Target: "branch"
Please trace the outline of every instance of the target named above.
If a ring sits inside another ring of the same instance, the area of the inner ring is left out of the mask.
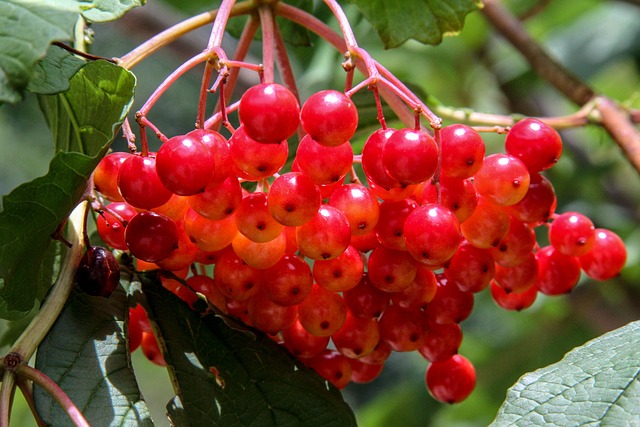
[[[490,24],[521,53],[529,63],[535,73],[550,83],[570,100],[579,105],[583,105],[593,98],[594,94],[593,90],[567,69],[550,56],[527,32],[520,21],[496,0],[485,0],[482,11]]]
[[[82,201],[71,214],[68,221],[69,226],[67,239],[72,245],[66,255],[55,283],[43,306],[14,344],[10,351],[19,355],[24,360],[29,360],[60,314],[66,302],[75,283],[75,274],[84,251],[83,234],[84,212],[88,207],[88,202]]]
[[[522,54],[536,74],[551,84],[566,97],[579,106],[584,106],[593,101],[601,116],[600,123],[620,147],[630,163],[640,174],[640,134],[633,124],[637,118],[633,112],[625,111],[614,101],[603,96],[597,96],[591,88],[550,56],[528,33],[520,21],[496,0],[485,0],[482,11],[489,22],[503,36]]]
[[[596,97],[596,107],[601,115],[601,124],[614,139],[636,171],[640,174],[640,133],[630,120],[627,112],[622,109],[615,101],[605,97]]]

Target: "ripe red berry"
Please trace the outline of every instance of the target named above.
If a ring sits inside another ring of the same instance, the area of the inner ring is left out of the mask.
[[[104,242],[111,247],[115,249],[126,250],[125,231],[127,225],[130,219],[138,213],[132,206],[125,202],[114,202],[107,205],[108,210],[100,213],[96,220],[96,225],[98,233]],[[119,217],[118,219],[115,215]]]
[[[171,198],[172,192],[163,185],[157,173],[156,166],[156,159],[153,157],[145,157],[138,155],[131,155],[121,165],[117,180],[120,192],[125,201],[131,205],[139,209],[150,209],[161,206]]]
[[[124,200],[121,195],[117,183],[117,179],[122,163],[132,155],[127,152],[114,152],[107,155],[101,159],[93,173],[93,182],[95,189],[101,193],[107,200],[114,202],[121,202]]]
[[[616,276],[620,273],[626,262],[627,256],[625,245],[621,238],[613,232],[605,229],[595,229],[595,241],[593,246],[589,252],[579,258],[581,267],[589,277],[598,280],[608,280]]]
[[[471,362],[463,356],[456,354],[447,359],[442,361],[432,362],[427,369],[425,378],[427,387],[432,396],[439,401],[452,404],[461,402],[469,396],[475,387],[476,381],[476,374],[475,369]]]
[[[403,186],[420,183],[425,181],[432,177],[436,170],[438,163],[438,148],[433,138],[425,132],[405,128],[397,131],[390,136],[382,150],[382,161],[386,171],[390,176],[398,181]]]
[[[312,220],[297,228],[296,233],[296,239],[301,253],[309,258],[316,260],[327,260],[336,258],[342,254],[349,245],[351,235],[348,220],[341,211],[329,205],[323,204],[316,215]]]
[[[323,146],[313,139],[307,134],[300,142],[297,149],[295,164],[299,171],[311,178],[318,185],[330,185],[339,182],[351,170],[353,159],[353,150],[350,143],[334,146]]]
[[[156,167],[158,175],[164,186],[175,194],[187,196],[201,193],[207,185],[215,168],[213,155],[209,148],[196,139],[186,135],[177,135],[162,144],[156,155]]]
[[[339,293],[329,292],[318,285],[314,284],[310,293],[304,301],[298,305],[298,317],[300,322],[305,329],[312,334],[318,336],[329,336],[338,331],[345,321],[347,308],[344,299]]]
[[[576,212],[567,212],[555,217],[549,228],[549,240],[552,246],[559,252],[565,255],[574,256],[581,256],[586,254],[593,247],[596,237],[595,232],[595,228],[591,220],[585,216]]]
[[[526,118],[514,124],[509,131],[505,139],[505,148],[507,153],[520,159],[526,166],[530,172],[538,172],[552,167],[560,158],[562,151],[562,143],[561,138],[557,131],[539,120],[532,118]]]
[[[269,144],[263,144],[251,138],[246,132],[244,126],[240,126],[229,140],[230,148],[230,156],[233,163],[239,170],[245,174],[243,178],[248,180],[255,181],[269,177],[276,173],[283,167],[287,160],[288,154],[288,145],[286,140],[277,143]]]
[[[292,136],[297,130],[300,120],[300,108],[296,97],[288,88],[276,83],[261,83],[246,90],[240,100],[238,113],[242,124],[250,138],[261,143],[278,144]]]
[[[492,298],[498,306],[506,310],[520,311],[530,307],[536,300],[538,294],[538,290],[534,285],[520,292],[509,292],[502,287],[497,282],[493,281],[490,285],[490,291]]]
[[[468,178],[472,176],[481,168],[485,154],[485,147],[483,139],[477,131],[467,125],[459,124],[454,124],[442,128],[440,133],[441,137],[442,159],[441,173],[443,177],[458,178]]]
[[[457,249],[461,239],[459,224],[454,214],[444,206],[435,204],[428,204],[419,207],[412,211],[407,218],[404,225],[404,234],[408,252],[418,261],[426,265],[435,266],[442,265],[450,259]]]
[[[299,172],[290,172],[281,175],[271,184],[267,198],[267,205],[269,212],[276,221],[286,226],[299,226],[304,224],[314,218],[322,202],[320,190],[316,184],[306,175]]]
[[[321,145],[331,147],[341,145],[350,139],[356,131],[358,123],[358,113],[355,105],[348,96],[341,92],[334,90],[325,90],[315,93],[308,98],[303,105],[300,114],[300,118],[302,126],[307,134]]]
[[[547,246],[542,248],[536,253],[536,257],[538,264],[538,277],[535,285],[540,292],[547,295],[559,295],[569,293],[576,285],[580,277],[581,270],[579,261],[577,257],[569,256],[563,254],[559,252],[552,246]]]
[[[506,207],[506,211],[511,215],[520,221],[534,225],[538,225],[547,221],[555,211],[557,201],[554,188],[550,181],[545,177],[537,173],[531,173],[529,188],[523,199],[513,205]]]
[[[388,127],[387,129],[379,129],[370,135],[363,146],[362,155],[362,166],[365,174],[370,182],[385,189],[395,188],[400,186],[399,182],[388,174],[382,162],[382,152],[385,145],[390,136],[397,131]]]
[[[148,211],[139,213],[130,220],[125,232],[125,238],[127,246],[134,256],[148,262],[157,262],[167,257],[177,247],[178,241],[178,229],[174,221],[163,215]]]
[[[494,203],[498,205],[505,206],[513,205],[523,199],[529,187],[530,179],[529,172],[524,164],[518,158],[505,154],[493,154],[485,158],[482,166],[478,172],[474,175],[474,183],[479,194],[489,199]]]

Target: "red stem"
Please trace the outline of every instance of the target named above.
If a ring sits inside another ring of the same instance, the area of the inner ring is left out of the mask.
[[[40,371],[27,365],[26,363],[22,363],[16,370],[16,374],[20,377],[30,380],[42,388],[53,397],[56,402],[64,409],[74,424],[78,427],[90,427],[90,425],[66,393],[49,377]]]
[[[275,61],[275,56],[274,52],[275,44],[274,34],[275,30],[274,15],[272,8],[268,5],[263,4],[258,9],[262,31],[262,62],[264,74],[264,82],[269,83],[273,82],[275,77],[274,65]]]

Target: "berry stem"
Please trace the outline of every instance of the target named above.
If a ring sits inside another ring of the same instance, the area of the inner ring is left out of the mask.
[[[65,411],[76,427],[91,427],[80,411],[66,393],[49,377],[40,371],[22,362],[16,370],[16,374],[23,378],[30,380],[42,388],[51,395],[54,399]]]
[[[137,148],[135,144],[136,137],[131,128],[130,122],[129,122],[128,118],[125,118],[122,127],[124,137],[127,142],[128,149],[132,154],[136,152]]]
[[[252,42],[259,26],[259,19],[252,15],[250,19],[248,20],[238,41],[234,58],[237,61],[243,61],[248,53]],[[217,102],[214,110],[216,113],[221,111],[221,105],[228,105],[231,100],[231,96],[236,85],[240,71],[240,67],[234,67],[229,70],[229,74],[227,78],[226,89],[224,98],[219,98]],[[209,119],[204,124],[204,128],[208,128]]]
[[[223,0],[221,3],[215,18],[212,30],[207,47],[207,51],[211,51],[221,46],[226,26],[231,15],[232,9],[235,3],[235,0]]]
[[[36,409],[33,394],[33,383],[20,376],[16,378],[16,383],[29,407],[35,420],[38,427],[46,427],[47,425],[41,418],[38,413]]]
[[[5,369],[2,377],[2,384],[0,387],[0,427],[9,427],[9,424],[13,400],[15,392],[15,384],[16,378],[14,372],[8,369]],[[3,360],[3,367],[6,361]]]
[[[275,47],[275,41],[274,37],[275,29],[275,25],[273,11],[270,5],[263,4],[258,7],[262,36],[262,55],[263,59],[262,63],[264,72],[264,82],[269,83],[273,82],[275,77],[274,65],[275,61],[275,55],[274,51]]]
[[[210,59],[206,61],[203,76],[199,97],[197,115],[195,126],[198,129],[202,128],[205,122],[206,108],[206,99],[211,78],[212,73],[214,69],[214,62]]]
[[[146,116],[151,108],[164,93],[172,85],[185,73],[197,65],[203,62],[208,61],[212,58],[211,53],[204,51],[193,57],[184,63],[168,76],[156,89],[149,97],[140,109],[139,112],[142,116]]]
[[[75,282],[75,273],[79,264],[85,248],[82,236],[84,213],[89,207],[88,201],[82,201],[74,210],[69,217],[67,231],[67,239],[73,245],[67,252],[62,264],[57,278],[47,298],[42,307],[24,331],[12,346],[11,352],[19,354],[23,360],[29,360],[60,314],[70,294]]]

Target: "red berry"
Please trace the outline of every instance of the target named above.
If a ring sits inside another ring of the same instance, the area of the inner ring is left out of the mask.
[[[473,176],[482,166],[485,153],[485,147],[483,139],[477,131],[467,125],[459,124],[454,124],[442,128],[440,133],[441,137],[442,159],[441,173],[443,177],[458,178],[467,178]]]
[[[117,179],[122,163],[133,155],[127,152],[114,152],[107,155],[101,159],[93,173],[93,183],[95,188],[108,200],[114,202],[121,202],[124,200],[118,188]]]
[[[139,209],[150,209],[161,206],[171,198],[172,192],[163,185],[157,173],[156,166],[156,159],[153,157],[145,157],[138,155],[131,155],[122,163],[118,177],[118,187],[123,198],[131,205]]]
[[[207,185],[215,168],[213,155],[208,147],[196,139],[186,135],[180,135],[171,138],[162,145],[156,155],[156,167],[158,175],[164,186],[176,194],[187,196],[201,193]]]
[[[460,232],[460,227],[454,214],[444,206],[435,204],[428,204],[419,207],[412,211],[407,218],[404,225],[404,234],[408,252],[418,261],[426,265],[437,266],[444,264],[452,257],[457,249],[461,239]]]
[[[351,235],[348,220],[341,211],[329,205],[322,205],[313,219],[305,224],[297,228],[296,233],[296,239],[301,253],[309,258],[316,260],[326,260],[336,258],[342,254],[349,245]]]
[[[267,204],[269,212],[276,221],[286,226],[299,226],[304,224],[314,218],[322,202],[320,190],[316,184],[306,175],[299,172],[290,172],[282,175],[275,179],[270,188],[267,198]]]
[[[549,228],[549,240],[552,246],[559,252],[565,255],[574,256],[581,256],[590,251],[594,244],[596,239],[595,228],[591,220],[582,214],[575,212],[566,212],[554,218]]]
[[[580,277],[581,267],[577,257],[569,256],[563,254],[559,252],[552,246],[547,246],[542,248],[536,253],[536,257],[538,264],[538,277],[535,285],[540,292],[547,295],[557,295],[569,293],[576,285]]]
[[[157,262],[167,257],[177,247],[178,241],[178,229],[174,221],[165,216],[152,212],[141,212],[131,219],[125,231],[125,238],[128,248],[134,256],[148,262]]]
[[[531,172],[538,172],[552,167],[560,158],[562,151],[562,141],[560,136],[556,130],[538,120],[533,118],[526,118],[514,124],[509,131],[505,139],[505,148],[507,153],[520,159]]]
[[[355,104],[344,93],[333,90],[325,90],[313,94],[306,100],[302,107],[300,114],[300,119],[305,132],[318,143],[322,145],[331,147],[341,145],[350,139],[356,131],[358,123],[358,113]]]
[[[512,205],[522,200],[527,192],[530,181],[530,177],[529,172],[524,164],[518,158],[508,155],[507,154],[493,154],[485,158],[482,166],[478,172],[474,175],[474,183],[479,194],[489,199],[497,205],[506,206]]]
[[[595,241],[593,246],[589,252],[579,258],[581,267],[589,277],[598,280],[608,280],[619,275],[626,262],[627,254],[625,245],[621,238],[613,232],[605,229],[595,229]]]
[[[438,162],[438,148],[434,139],[425,132],[411,129],[400,129],[391,135],[384,146],[382,153],[382,161],[386,171],[390,176],[398,181],[403,186],[420,183],[425,181],[432,177],[436,170]]]
[[[456,354],[447,359],[442,361],[432,362],[427,369],[425,378],[427,387],[432,396],[439,401],[446,403],[458,403],[466,399],[471,393],[475,387],[476,381],[476,374],[475,369],[471,362],[463,356]]]
[[[253,140],[263,143],[278,144],[292,136],[298,129],[300,109],[296,96],[287,88],[277,83],[262,83],[249,88],[242,96],[239,105],[239,117],[247,133]]]
[[[100,213],[96,220],[96,225],[98,233],[104,242],[111,247],[115,249],[126,250],[125,232],[126,226],[131,218],[137,214],[135,208],[125,202],[112,202],[105,207],[109,208]],[[119,217],[118,219],[115,215]]]

